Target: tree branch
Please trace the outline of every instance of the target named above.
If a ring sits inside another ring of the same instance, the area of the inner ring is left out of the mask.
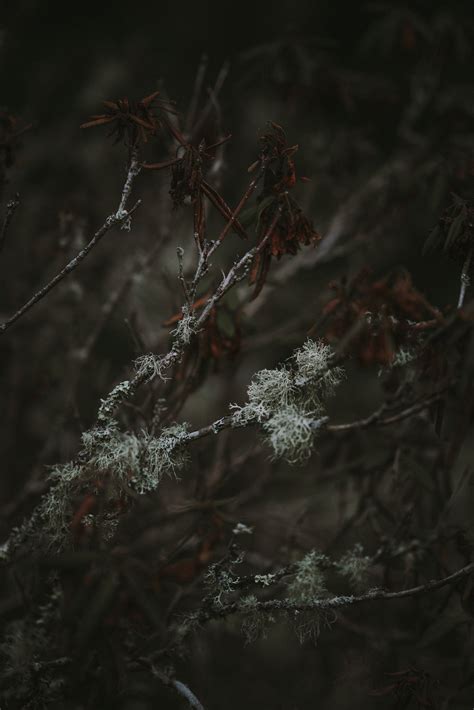
[[[0,231],[0,255],[5,245],[6,238],[9,226],[11,222],[15,212],[18,207],[20,203],[18,192],[14,198],[7,203],[6,210],[2,225]]]
[[[381,600],[387,601],[412,597],[432,592],[457,582],[474,572],[474,561],[459,570],[441,579],[430,581],[424,584],[398,591],[392,592],[380,589],[375,589],[361,595],[342,595],[328,598],[316,599],[311,602],[302,604],[285,599],[272,599],[264,601],[257,601],[254,610],[263,612],[278,611],[303,612],[318,611],[334,611],[367,602]],[[202,609],[198,619],[201,623],[233,614],[239,612],[238,602],[233,602],[216,608]]]
[[[126,206],[132,190],[134,179],[140,170],[136,153],[133,153],[132,157],[121,197],[119,206],[116,212],[108,217],[100,228],[96,232],[86,246],[52,279],[43,287],[39,290],[20,308],[8,319],[4,323],[0,324],[0,334],[4,333],[11,326],[41,300],[84,260],[87,256],[101,240],[105,234],[118,224],[122,224],[127,221],[140,205],[139,199],[132,208],[127,211]]]

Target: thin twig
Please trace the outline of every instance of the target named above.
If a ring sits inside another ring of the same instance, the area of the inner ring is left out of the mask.
[[[4,333],[11,326],[21,317],[40,301],[71,272],[81,263],[100,241],[106,233],[118,224],[122,224],[129,220],[140,204],[139,199],[129,211],[125,208],[131,192],[134,179],[140,170],[136,154],[133,154],[122,193],[120,203],[117,211],[106,219],[103,225],[99,228],[85,247],[52,279],[43,287],[39,290],[10,318],[0,325],[0,334]]]
[[[7,232],[13,217],[16,210],[20,204],[19,198],[19,194],[17,193],[14,198],[7,203],[6,210],[2,225],[0,231],[0,255],[3,250],[6,240]]]
[[[459,309],[463,307],[464,302],[467,290],[470,285],[470,278],[469,274],[470,268],[473,252],[474,247],[471,246],[469,250],[461,271],[460,279],[461,283],[459,297],[457,307]]]
[[[328,418],[324,417],[314,420],[313,425],[313,429],[323,429],[330,433],[338,433],[351,431],[368,428],[372,425],[380,427],[388,426],[395,423],[402,421],[428,408],[442,397],[445,391],[443,390],[435,393],[393,415],[385,416],[386,407],[382,406],[366,418],[343,424],[327,424]],[[216,420],[210,424],[192,432],[187,433],[184,437],[184,442],[192,442],[210,435],[214,435],[225,429],[241,427],[253,424],[253,421],[246,424],[237,423],[233,415],[227,415]]]
[[[402,599],[417,596],[435,591],[449,585],[454,584],[467,577],[474,572],[474,562],[439,580],[431,580],[424,584],[394,592],[381,589],[375,589],[361,595],[344,595],[319,599],[303,604],[286,599],[273,599],[256,602],[253,610],[262,612],[279,611],[301,612],[322,611],[334,611],[370,601]],[[217,618],[223,618],[239,611],[238,602],[234,602],[217,607],[202,609],[198,619],[202,623]]]

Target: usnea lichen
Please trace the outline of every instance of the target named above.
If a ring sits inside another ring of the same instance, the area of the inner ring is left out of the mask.
[[[112,419],[116,409],[121,402],[129,396],[131,388],[131,383],[127,380],[116,385],[105,399],[102,399],[98,414],[98,422],[106,422]]]
[[[171,331],[171,334],[178,345],[183,346],[188,344],[193,336],[197,331],[197,319],[187,308],[183,308],[183,317],[178,322],[175,329]]]
[[[309,603],[321,597],[326,590],[325,579],[323,567],[328,565],[328,560],[326,556],[316,550],[312,550],[296,563],[296,572],[288,587],[288,598],[297,603]]]
[[[87,489],[99,490],[101,479],[107,482],[108,495],[113,498],[132,488],[139,494],[144,494],[157,488],[164,475],[176,476],[187,462],[187,452],[183,445],[186,439],[187,424],[177,424],[164,429],[159,437],[155,437],[144,431],[137,433],[120,431],[115,423],[106,427],[96,427],[84,433],[82,437],[83,448],[79,458],[80,463],[68,463],[53,468],[49,475],[51,486],[48,492],[43,498],[28,528],[19,530],[18,537],[24,539],[31,534],[29,528],[39,523],[50,544],[59,549],[66,545],[70,537],[74,506],[80,493]],[[101,517],[101,530],[110,539],[118,522],[113,516],[109,518],[106,511]],[[92,525],[96,520],[92,514],[82,523]]]
[[[52,485],[47,495],[43,498],[39,508],[39,514],[43,522],[44,529],[51,543],[63,544],[69,533],[73,502],[76,493],[80,487],[83,473],[81,466],[73,463],[67,463],[63,465],[54,467],[48,475]]]
[[[318,401],[332,394],[343,378],[344,372],[340,366],[332,365],[331,361],[334,355],[331,347],[326,344],[308,339],[301,348],[297,350],[294,356],[297,371],[296,382],[299,386],[308,389],[313,398]]]
[[[134,362],[135,371],[138,378],[143,380],[149,382],[156,378],[163,380],[168,379],[165,375],[168,365],[165,356],[157,356],[152,353],[148,353],[137,358]]]
[[[291,463],[302,462],[310,456],[314,437],[313,424],[316,412],[307,412],[302,408],[294,404],[280,408],[262,425],[266,435],[266,439],[273,451],[275,458],[282,458]]]
[[[185,464],[187,460],[186,452],[182,445],[186,437],[187,424],[177,424],[164,429],[159,437],[155,437],[144,431],[138,434],[120,431],[117,427],[110,427],[106,433],[97,429],[86,432],[83,436],[84,449],[88,457],[89,465],[102,472],[109,472],[119,487],[121,482],[132,486],[140,494],[156,489],[163,475],[175,475]]]
[[[241,630],[248,644],[254,642],[259,639],[263,639],[267,638],[270,626],[276,621],[275,616],[269,612],[264,612],[258,608],[258,598],[254,595],[248,595],[240,599],[238,603],[238,609],[241,619]]]
[[[256,423],[261,425],[267,442],[271,447],[276,458],[282,458],[291,463],[303,462],[311,453],[315,435],[324,421],[324,399],[331,394],[342,379],[343,370],[331,363],[333,353],[329,345],[309,340],[292,357],[287,364],[271,370],[267,368],[255,374],[248,388],[248,402],[242,406],[232,405],[233,413],[233,425],[238,427]]]
[[[360,592],[367,588],[370,569],[372,562],[370,557],[364,554],[364,550],[361,544],[357,543],[353,549],[345,553],[335,565],[336,569],[342,576],[346,577],[349,583],[354,590]]]

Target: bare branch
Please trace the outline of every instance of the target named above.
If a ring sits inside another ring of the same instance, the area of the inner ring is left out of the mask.
[[[467,256],[463,265],[461,274],[460,279],[461,283],[457,307],[459,309],[463,307],[464,302],[467,290],[470,285],[470,278],[469,274],[470,268],[474,247],[471,247],[468,252]]]
[[[98,244],[107,232],[117,225],[126,223],[140,205],[140,201],[137,201],[133,207],[129,210],[125,208],[131,192],[134,179],[139,171],[139,166],[136,154],[134,154],[131,161],[126,180],[122,193],[119,206],[116,212],[108,217],[100,228],[96,232],[86,246],[52,279],[43,287],[39,290],[13,315],[10,318],[0,325],[0,334],[4,333],[11,326],[41,300],[65,278],[70,273],[78,267],[79,265]]]
[[[257,601],[255,605],[255,611],[267,612],[274,611],[304,612],[319,611],[335,611],[368,602],[377,601],[387,601],[423,595],[440,589],[448,585],[452,585],[474,573],[474,562],[470,564],[445,577],[437,580],[432,580],[426,583],[414,587],[392,592],[380,589],[375,589],[360,595],[344,595],[318,599],[308,603],[301,604],[285,599],[272,599],[264,601]],[[223,618],[231,614],[239,613],[238,602],[232,602],[213,609],[206,608],[201,610],[199,617],[201,623],[218,618]]]
[[[7,232],[13,217],[16,210],[20,204],[19,198],[19,194],[17,193],[14,198],[7,203],[6,210],[2,225],[0,231],[0,255],[3,250],[6,240]]]

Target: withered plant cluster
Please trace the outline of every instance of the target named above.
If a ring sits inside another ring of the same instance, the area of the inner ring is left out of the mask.
[[[12,273],[1,274],[7,293],[0,325],[4,426],[15,443],[13,426],[38,432],[34,458],[20,448],[8,456],[18,481],[12,483],[6,470],[2,510],[0,679],[1,709],[40,708],[350,708],[469,708],[474,700],[474,539],[473,535],[474,309],[470,280],[474,267],[474,204],[469,194],[474,163],[464,117],[474,115],[465,95],[443,93],[440,75],[420,63],[398,123],[399,147],[388,156],[347,135],[348,173],[334,188],[338,203],[332,215],[320,203],[341,158],[342,133],[336,147],[313,147],[320,162],[311,181],[301,175],[298,158],[306,152],[279,123],[267,122],[243,172],[226,188],[236,140],[207,119],[219,104],[214,89],[200,110],[204,67],[200,68],[188,115],[157,90],[141,100],[113,99],[82,125],[81,142],[107,130],[121,152],[123,179],[115,208],[90,235],[86,215],[65,209],[59,213],[55,248],[42,244],[50,259],[44,283],[25,296]],[[444,274],[444,258],[452,259],[450,299],[431,302],[405,267],[382,269],[374,256],[403,230],[404,211],[423,185],[435,182],[441,164],[445,183],[431,233],[418,234],[417,257]],[[23,206],[8,178],[32,127],[6,112],[0,114],[0,260],[13,246]],[[405,52],[431,37],[414,16],[386,8],[385,25]],[[458,142],[435,150],[439,136],[425,127],[434,105],[442,120],[455,109]],[[346,74],[344,102],[367,100],[357,77]],[[256,686],[255,695],[244,705],[234,700],[242,683]],[[387,85],[377,86],[382,101],[394,102]],[[273,47],[262,51],[261,62],[275,62]],[[364,154],[373,174],[358,172]],[[453,28],[435,25],[430,30],[443,36]]]

